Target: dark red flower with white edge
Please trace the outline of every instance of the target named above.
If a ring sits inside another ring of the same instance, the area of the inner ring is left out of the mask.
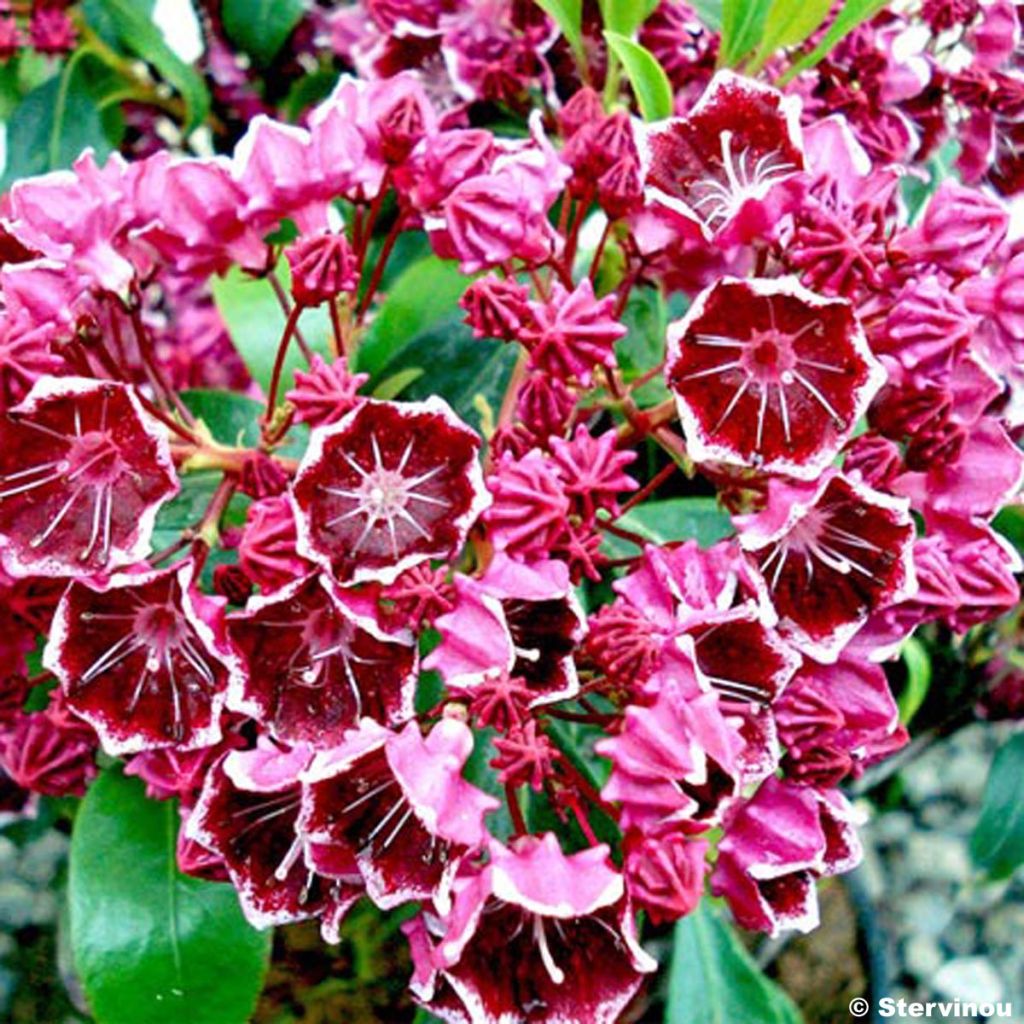
[[[769,485],[767,506],[759,513],[734,518],[742,545],[755,571],[755,583],[766,614],[776,613],[781,633],[817,660],[830,664],[875,610],[910,596],[917,590],[912,555],[915,530],[908,502],[869,488],[830,470],[815,484],[795,485],[774,479]]]
[[[771,777],[765,781],[751,799],[738,805],[727,821],[712,879],[712,892],[725,897],[737,921],[745,928],[776,934],[784,930],[812,931],[818,924],[819,918],[815,879],[848,871],[858,864],[863,854],[856,834],[854,810],[838,790],[822,791]]]
[[[656,962],[639,947],[621,876],[611,865],[607,846],[599,845],[571,855],[563,854],[553,833],[515,838],[508,847],[491,840],[488,864],[480,870],[467,865],[455,882],[452,910],[441,920],[426,915],[419,940],[412,943],[415,967],[411,988],[418,1001],[447,1020],[479,1024],[504,1024],[528,1019],[533,1024],[562,1024],[573,1021],[614,1024],[639,987],[644,974],[654,971]]]
[[[73,581],[58,605],[42,663],[60,680],[68,708],[94,727],[107,754],[121,755],[163,747],[193,749],[217,743],[221,737],[221,716],[227,688],[226,647],[219,619],[223,601],[200,594],[193,585],[194,564],[190,562],[163,570],[115,575],[104,581]]]
[[[483,845],[488,836],[483,817],[498,807],[498,801],[463,779],[461,773],[473,749],[473,734],[464,722],[446,716],[424,737],[417,722],[410,722],[398,733],[365,719],[337,748],[317,754],[302,776],[304,791],[299,830],[310,843],[318,860],[354,861],[365,880],[368,896],[385,910],[411,900],[434,900],[438,906],[446,906],[448,889],[461,857]]]
[[[444,400],[433,396],[422,402],[398,403],[367,400],[336,424],[314,430],[294,481],[292,498],[296,513],[299,553],[332,571],[339,580],[393,582],[406,568],[433,559],[446,559],[459,550],[471,525],[489,502],[477,456],[480,442],[479,436],[459,420]]]
[[[434,625],[442,637],[438,647],[424,660],[424,668],[438,670],[449,687],[472,695],[501,678],[519,678],[531,693],[531,707],[572,698],[579,689],[573,653],[586,632],[586,619],[574,596],[566,564],[556,560],[541,560],[530,563],[518,562],[499,552],[481,578],[455,577],[457,599],[454,610],[438,617]]]
[[[323,915],[325,926],[340,916],[363,892],[352,879],[324,878],[308,864],[305,841],[296,830],[303,795],[298,773],[308,764],[312,752],[303,746],[288,750],[263,739],[254,750],[231,752],[208,773],[201,794],[185,824],[184,836],[220,856],[236,890],[246,919],[255,927],[264,928]]]
[[[296,581],[273,593],[251,599],[244,611],[227,616],[226,629],[231,646],[228,706],[261,722],[276,738],[291,743],[303,742],[319,748],[332,746],[365,715],[390,725],[412,716],[418,652],[409,634],[387,634],[378,624],[372,600],[344,591],[323,574]]]
[[[706,238],[727,244],[748,242],[772,232],[784,214],[791,211],[801,198],[804,161],[800,140],[798,99],[726,70],[718,73],[687,117],[669,119],[649,127],[641,136],[640,147],[648,198],[696,223]]]
[[[80,576],[139,561],[148,553],[155,518],[161,505],[179,490],[165,434],[148,419],[131,390],[124,385],[84,378],[41,378],[22,402],[0,419],[0,559],[11,576]]]
[[[885,379],[884,369],[873,357],[849,302],[813,295],[794,280],[741,280],[725,277],[699,296],[686,315],[668,329],[667,383],[675,395],[690,454],[698,461],[717,461],[805,479],[816,477],[836,456]]]

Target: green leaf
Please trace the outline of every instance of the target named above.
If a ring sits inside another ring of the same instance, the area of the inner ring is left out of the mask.
[[[478,429],[486,428],[497,417],[516,357],[515,346],[503,342],[475,339],[470,330],[460,319],[453,316],[416,336],[387,367],[390,375],[411,368],[426,368],[426,372],[419,376],[404,389],[403,398],[417,400],[437,394],[446,399],[460,418]]]
[[[240,447],[256,447],[260,439],[259,421],[264,411],[264,404],[250,397],[233,392],[211,389],[190,389],[181,393],[181,398],[190,411],[205,424],[214,439],[222,444]]]
[[[700,903],[697,910],[680,920],[675,927],[665,1024],[729,1024],[738,1020],[748,1024],[801,1024],[801,1014],[786,993],[762,973],[731,928],[706,900]]]
[[[599,0],[603,26],[608,30],[630,38],[637,30],[653,13],[659,5],[660,0]]]
[[[757,72],[776,51],[799,45],[819,28],[827,17],[832,6],[832,0],[773,0],[767,14],[762,35],[754,61],[747,69],[751,74]]]
[[[616,525],[635,533],[656,544],[693,539],[702,547],[707,547],[733,533],[732,523],[728,515],[712,497],[695,496],[644,502],[616,520]],[[606,534],[604,547],[613,559],[631,557],[638,553],[634,543]]]
[[[719,66],[737,68],[750,53],[757,47],[762,37],[769,8],[773,0],[723,0]]]
[[[899,719],[902,724],[908,724],[924,702],[932,682],[932,666],[929,652],[917,637],[910,637],[903,643],[900,653],[906,672],[906,684],[898,699]]]
[[[428,255],[408,265],[389,286],[379,310],[358,349],[355,368],[376,377],[405,348],[418,337],[431,330],[443,319],[452,317],[459,299],[472,279],[459,270],[457,263]],[[436,360],[429,360],[425,365],[433,365]]]
[[[258,64],[265,67],[271,63],[304,15],[307,7],[305,0],[224,0],[221,10],[225,34],[238,46],[253,57]]]
[[[629,80],[644,119],[648,121],[654,121],[670,117],[673,111],[673,92],[666,73],[652,53],[644,47],[620,34],[605,30],[604,35],[610,48],[621,63]]]
[[[271,933],[253,930],[243,918],[232,886],[186,877],[177,871],[175,853],[179,816],[175,801],[160,803],[146,799],[141,781],[127,778],[116,768],[104,772],[88,791],[75,821],[69,867],[70,938],[75,964],[97,1024],[244,1024],[249,1020],[261,988],[269,956]]]
[[[109,24],[123,47],[154,68],[163,80],[180,94],[185,106],[185,129],[190,131],[205,121],[210,107],[210,97],[204,81],[196,68],[186,63],[170,48],[161,32],[151,19],[148,3],[143,0],[97,0],[99,8],[104,12]]]
[[[616,345],[616,356],[624,381],[629,384],[659,365],[664,360],[668,319],[668,310],[663,297],[657,288],[633,288],[622,318],[628,332]],[[659,373],[632,393],[634,400],[644,409],[669,397],[663,374]]]
[[[582,0],[535,0],[536,4],[556,23],[562,34],[575,52],[579,54],[583,52],[583,47],[581,26],[582,18]]]
[[[860,24],[869,19],[885,6],[886,0],[845,0],[841,10],[816,46],[807,54],[794,62],[786,72],[779,78],[779,85],[785,85],[802,71],[815,65],[829,53],[835,45]]]
[[[723,0],[693,0],[691,5],[703,25],[714,32],[721,32],[723,20]]]
[[[422,376],[425,372],[422,367],[409,367],[382,380],[372,391],[372,397],[382,400],[392,400],[401,394],[405,389]]]
[[[5,190],[17,179],[68,167],[88,147],[93,147],[98,161],[104,160],[112,148],[106,134],[100,105],[101,93],[98,87],[98,62],[83,51],[66,63],[59,74],[30,91],[15,109],[7,124],[8,155],[2,185]]]
[[[1018,733],[1010,738],[995,755],[984,792],[980,817],[971,838],[971,854],[976,865],[984,870],[993,879],[1007,879],[1024,861],[1024,734]]]
[[[215,302],[227,325],[233,341],[251,374],[264,390],[268,388],[279,342],[283,332],[286,318],[269,280],[265,278],[253,278],[234,266],[226,276],[210,281]],[[299,327],[312,350],[329,359],[331,327],[326,307],[317,307],[303,312],[299,320]],[[282,380],[285,388],[290,387],[295,369],[305,367],[305,361],[293,337],[285,360]],[[282,262],[279,272],[286,292],[289,285],[288,267]]]

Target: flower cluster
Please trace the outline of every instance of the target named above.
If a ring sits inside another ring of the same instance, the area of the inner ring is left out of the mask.
[[[711,66],[716,44],[679,3],[666,3],[642,30],[676,86],[678,116],[647,125],[581,86],[548,122],[536,111],[521,138],[457,122],[429,87],[440,60],[463,97],[507,100],[547,73],[536,57],[555,43],[547,20],[492,4],[494,21],[477,19],[475,4],[363,3],[331,16],[332,32],[366,77],[345,78],[300,128],[260,114],[229,157],[78,160],[72,170],[18,181],[0,203],[0,762],[5,813],[25,813],[35,794],[81,793],[95,773],[96,751],[122,758],[155,798],[179,800],[181,869],[234,884],[248,919],[261,927],[316,917],[329,943],[359,898],[385,911],[406,906],[415,998],[445,1021],[615,1021],[656,964],[638,943],[637,912],[660,924],[692,912],[708,885],[744,926],[769,932],[816,925],[815,881],[858,863],[857,813],[841,786],[907,742],[885,666],[923,624],[963,634],[1015,606],[1020,558],[990,523],[1022,485],[1024,259],[1004,202],[987,189],[945,180],[911,221],[900,193],[911,154],[865,134],[887,124],[858,108],[826,115],[844,57],[797,78],[786,92]],[[479,400],[479,430],[444,397],[382,398],[363,348],[387,293],[386,268],[405,236],[460,268],[467,346],[491,346],[505,376],[499,408]],[[242,361],[211,299],[211,278],[237,269],[278,293],[284,326],[268,380]],[[199,399],[215,390],[261,409],[235,438],[214,437]],[[641,366],[633,302],[646,295],[678,311]],[[698,545],[675,496],[713,493],[720,539]],[[998,2],[981,6],[964,38],[980,62],[996,60]],[[863,98],[901,119],[900,60],[892,54]],[[884,46],[894,27],[884,18],[847,40],[853,50]],[[315,309],[330,326],[319,347],[302,329]],[[926,4],[937,39],[948,31],[944,4]],[[285,379],[293,346],[306,364]]]

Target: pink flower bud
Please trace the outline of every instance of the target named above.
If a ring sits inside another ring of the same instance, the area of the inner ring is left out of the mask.
[[[292,295],[298,304],[304,306],[315,306],[333,299],[342,293],[354,291],[358,284],[359,273],[355,258],[347,239],[343,233],[324,232],[318,235],[302,238],[290,247],[286,253],[292,276]]]

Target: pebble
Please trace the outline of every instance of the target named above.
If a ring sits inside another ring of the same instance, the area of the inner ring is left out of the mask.
[[[917,934],[911,936],[906,942],[903,949],[904,962],[908,970],[921,981],[928,982],[933,974],[941,967],[945,959],[937,941],[927,935]]]
[[[36,894],[32,887],[22,880],[14,878],[0,879],[0,926],[15,930],[35,922],[35,912]]]
[[[933,831],[918,833],[910,837],[906,851],[907,866],[918,873],[920,879],[964,883],[971,877],[973,870],[966,845],[961,838]]]

